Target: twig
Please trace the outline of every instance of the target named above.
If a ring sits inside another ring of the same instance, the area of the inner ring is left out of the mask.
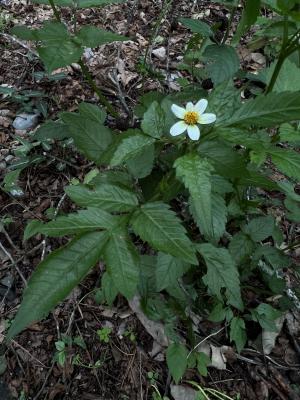
[[[3,225],[0,229],[1,229],[0,232],[2,231],[4,234],[7,240],[13,249],[17,251],[19,250],[16,245],[15,245],[7,232],[4,227]]]
[[[212,333],[206,337],[195,346],[189,353],[187,357],[188,359],[190,356],[199,346],[210,338],[217,335],[225,329],[225,326],[223,327],[217,331]]]
[[[48,367],[35,357],[26,349],[24,347],[14,340],[11,340],[11,343],[15,345],[20,348],[34,360],[37,362],[43,367],[47,369],[50,367]]]
[[[10,260],[14,266],[14,267],[18,273],[22,280],[26,288],[27,285],[27,282],[24,276],[18,267],[16,263],[11,255],[2,244],[0,241],[0,246],[1,250],[5,253]]]
[[[55,364],[55,362],[53,361],[49,370],[44,380],[41,388],[37,394],[33,399],[34,400],[38,400],[38,399],[42,393],[46,385],[51,374]]]
[[[33,54],[36,57],[38,57],[38,55],[36,51],[30,48],[27,44],[20,40],[6,33],[0,33],[0,36],[2,36],[6,39],[14,43],[15,43],[24,48],[29,52]]]

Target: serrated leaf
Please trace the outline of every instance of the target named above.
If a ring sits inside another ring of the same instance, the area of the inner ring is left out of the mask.
[[[79,113],[81,116],[90,119],[99,124],[104,124],[107,115],[105,110],[94,104],[89,103],[85,102],[81,102],[78,107]]]
[[[192,243],[186,235],[186,231],[175,213],[166,204],[159,202],[154,202],[152,203],[147,203],[135,212],[132,217],[130,222],[132,225],[134,232],[155,249],[172,255],[192,264],[199,264],[195,255],[195,250]]]
[[[156,288],[158,292],[176,283],[177,279],[181,277],[188,269],[190,266],[181,260],[170,255],[160,252],[159,251],[157,259],[157,263],[155,271],[156,283]]]
[[[235,111],[239,108],[241,104],[240,95],[240,91],[235,88],[234,83],[232,79],[223,82],[215,87],[211,93],[209,97],[209,110],[216,114],[217,118],[217,123],[219,124],[224,121],[229,120]]]
[[[272,93],[264,96],[259,96],[244,103],[232,116],[229,121],[226,121],[225,125],[238,125],[247,126],[251,125],[263,127],[275,126],[285,122],[288,122],[299,119],[300,109],[300,91],[292,92]],[[216,123],[218,125],[218,119]]]
[[[138,155],[134,158],[129,160],[126,162],[127,168],[131,175],[135,177],[136,178],[140,179],[144,178],[150,174],[153,168],[154,164],[155,151],[154,144],[152,144],[144,149],[142,153]]]
[[[104,257],[107,268],[115,286],[127,299],[131,299],[136,293],[140,270],[139,265],[139,257],[136,250],[126,232],[122,227],[111,232],[109,240],[104,249]]]
[[[218,194],[216,193],[212,193],[212,216],[213,232],[213,236],[215,241],[218,242],[225,232],[226,228],[227,217],[228,213],[224,198]]]
[[[83,53],[83,48],[78,45],[72,41],[68,41],[66,40],[54,46],[40,47],[37,49],[38,53],[46,68],[49,73],[58,68],[65,67],[73,63],[78,62]]]
[[[263,240],[272,235],[273,232],[275,227],[275,222],[273,217],[271,216],[265,216],[263,217],[255,218],[250,221],[250,223],[243,228],[244,233],[248,234],[254,242],[259,242]]]
[[[144,113],[142,122],[141,123],[141,127],[144,133],[152,137],[156,138],[160,138],[163,134],[165,131],[165,115],[161,107],[157,101],[154,101],[149,107],[145,113]]]
[[[252,254],[254,250],[254,244],[250,239],[248,236],[241,232],[239,232],[233,236],[228,247],[231,254],[237,265],[238,264],[239,264]]]
[[[226,45],[220,45],[214,44],[206,47],[204,52],[203,57],[211,62],[205,66],[214,84],[218,84],[233,77],[238,70],[240,66],[240,62],[237,54],[234,48],[230,46]]]
[[[85,26],[80,29],[76,36],[77,39],[79,39],[83,46],[87,47],[92,48],[108,43],[116,41],[125,41],[130,39],[128,38],[109,31],[101,29],[91,25]]]
[[[108,272],[105,272],[102,277],[101,281],[101,285],[104,295],[105,299],[109,306],[113,306],[112,305],[115,299],[119,292],[115,285],[111,276]]]
[[[121,212],[130,211],[134,209],[138,204],[138,200],[135,194],[129,191],[114,185],[108,184],[103,184],[98,186],[93,190],[91,190],[86,187],[82,185],[72,186],[68,186],[65,190],[68,196],[77,204],[82,207],[95,207],[100,208],[106,211],[117,211]]]
[[[52,252],[45,260],[41,262],[29,280],[20,308],[8,332],[8,338],[11,339],[33,322],[44,318],[49,312],[52,309],[69,294],[74,287],[80,282],[100,258],[104,246],[108,238],[107,234],[103,232],[94,232],[85,234],[80,237],[73,240],[64,247]]]
[[[283,149],[277,148],[273,148],[272,150],[268,150],[268,152],[271,156],[273,162],[279,170],[288,176],[288,177],[296,179],[298,181],[300,181],[300,154],[292,150]],[[299,99],[300,102],[300,96]]]
[[[76,213],[72,213],[65,216],[60,216],[48,223],[44,224],[39,223],[35,228],[33,234],[40,233],[52,237],[57,237],[67,235],[76,235],[95,230],[102,229],[110,230],[114,228],[118,223],[120,219],[116,216],[111,215],[105,211],[98,208],[90,208],[86,210],[81,210]],[[30,235],[29,235],[27,230],[26,240],[32,236],[32,231]]]
[[[111,131],[106,127],[88,116],[86,110],[82,113],[61,113],[60,115],[63,121],[68,127],[71,136],[74,140],[76,147],[85,154],[87,158],[100,164],[102,154],[111,142],[112,138]]]
[[[209,37],[214,36],[214,34],[209,25],[204,22],[203,21],[189,18],[179,18],[179,22],[180,22],[186,27],[190,29],[193,33],[197,33],[204,37]]]
[[[176,383],[177,384],[183,376],[186,370],[187,366],[187,360],[188,352],[185,346],[181,344],[174,343],[169,346],[166,352],[167,365],[173,378]]]
[[[222,301],[221,289],[226,287],[226,296],[228,303],[241,310],[244,308],[241,297],[239,276],[238,271],[228,250],[224,248],[218,248],[208,243],[197,245],[197,249],[204,259],[207,267],[207,273],[203,278],[204,283],[207,285],[211,293],[217,296],[218,299]]]
[[[230,327],[230,340],[235,342],[238,353],[242,352],[241,351],[244,347],[247,341],[247,337],[245,323],[243,319],[239,317],[235,317],[231,320]]]
[[[121,164],[127,161],[135,158],[141,155],[142,153],[147,151],[152,144],[153,144],[155,140],[142,134],[136,133],[124,138],[120,143],[112,157],[110,162],[111,166],[116,166]]]
[[[207,160],[201,158],[196,154],[189,154],[179,158],[175,161],[174,166],[176,169],[176,176],[181,179],[191,195],[192,210],[199,228],[206,238],[214,238],[212,216],[211,183],[210,179],[213,168]]]

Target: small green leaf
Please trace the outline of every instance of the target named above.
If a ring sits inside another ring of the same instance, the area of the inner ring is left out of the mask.
[[[224,308],[222,303],[218,303],[212,310],[209,315],[208,320],[214,322],[220,322],[224,320],[226,315],[226,309]]]
[[[265,329],[269,331],[278,331],[277,326],[276,328],[275,320],[282,316],[282,312],[278,311],[268,304],[264,303],[261,303],[260,305],[253,310],[251,310],[252,319],[255,321],[259,322],[259,323],[263,329]]]
[[[264,216],[266,217],[262,217],[256,218],[251,220],[249,224],[243,229],[244,233],[248,234],[254,242],[259,242],[267,238],[272,235],[273,232],[275,227],[275,222],[273,217],[271,216]]]
[[[230,327],[230,340],[235,342],[237,350],[240,354],[241,351],[244,347],[247,341],[247,336],[246,332],[245,323],[243,319],[239,317],[235,317],[231,320]]]
[[[127,168],[130,173],[133,177],[141,179],[144,178],[150,174],[153,168],[154,164],[155,151],[154,144],[152,144],[144,149],[142,153],[131,159],[126,162]]]
[[[197,365],[197,369],[201,376],[202,376],[206,377],[208,373],[207,368],[208,366],[211,362],[210,358],[204,353],[202,352],[200,352],[196,354]]]
[[[250,238],[242,232],[237,232],[232,238],[229,245],[229,250],[232,256],[236,263],[236,264],[240,264],[242,262],[253,253],[254,249],[254,244]]]
[[[160,202],[155,202],[151,203],[147,203],[144,205],[134,213],[130,222],[132,225],[134,232],[155,249],[172,255],[192,264],[199,264],[195,255],[195,250],[193,245],[187,237],[186,232],[176,214],[170,210],[169,206]]]
[[[185,346],[181,344],[174,343],[169,346],[166,353],[167,363],[168,367],[173,378],[176,384],[178,384],[180,380],[183,376],[186,370],[187,366],[187,360],[188,352]]]
[[[138,204],[138,200],[135,194],[129,191],[114,185],[108,184],[103,184],[98,186],[93,190],[91,190],[86,187],[82,185],[72,186],[68,186],[65,190],[68,196],[77,204],[82,207],[95,207],[100,208],[106,211],[118,211],[122,212],[129,211],[133,210]]]
[[[171,256],[171,255],[159,252],[157,259],[157,264],[155,272],[156,280],[156,288],[158,292],[176,283],[177,279],[181,277],[188,269],[189,265],[185,263],[181,260],[177,258]]]
[[[163,134],[165,131],[165,115],[161,107],[157,101],[154,101],[147,110],[144,114],[143,119],[141,125],[143,132],[148,135],[155,138],[160,138]]]
[[[193,33],[197,33],[204,37],[210,37],[214,36],[214,34],[209,25],[204,22],[200,20],[188,18],[180,18],[179,21],[180,22],[185,26],[190,29]]]
[[[207,273],[203,278],[204,283],[207,285],[211,293],[217,296],[218,299],[222,301],[221,289],[226,288],[226,296],[228,303],[242,311],[244,307],[241,297],[239,276],[238,271],[228,250],[224,248],[218,248],[208,243],[197,245],[197,249],[204,259],[207,266]]]
[[[48,139],[56,139],[61,140],[65,138],[70,137],[70,132],[69,134],[68,127],[64,123],[51,121],[48,121],[43,124],[33,133],[33,137],[35,140],[44,141]]]
[[[115,299],[119,292],[115,285],[111,276],[108,272],[105,272],[102,277],[101,281],[102,291],[103,289],[105,299],[109,306],[113,306],[112,305]]]

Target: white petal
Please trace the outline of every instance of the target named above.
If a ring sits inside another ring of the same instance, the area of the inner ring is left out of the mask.
[[[174,103],[171,107],[171,109],[174,114],[177,118],[183,119],[184,117],[184,115],[186,111],[184,108],[180,107],[175,104]]]
[[[194,111],[194,106],[192,102],[188,102],[186,106],[186,111]]]
[[[200,137],[200,131],[197,125],[189,125],[187,129],[188,133],[188,137],[189,136],[191,140],[198,140]]]
[[[205,109],[207,108],[208,102],[206,99],[203,99],[199,100],[196,104],[194,108],[196,109],[194,110],[200,113],[200,114],[204,113]]]
[[[172,126],[170,130],[170,134],[173,136],[177,136],[181,134],[186,130],[188,125],[183,121],[179,121]]]
[[[207,114],[202,114],[200,118],[200,121],[197,123],[204,124],[208,124],[212,123],[216,121],[216,115],[212,113],[205,113]]]

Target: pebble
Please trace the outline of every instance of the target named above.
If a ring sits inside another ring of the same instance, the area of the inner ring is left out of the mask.
[[[155,57],[157,57],[160,61],[164,61],[166,58],[166,51],[165,47],[160,47],[158,48],[153,50],[152,53]]]
[[[9,155],[5,157],[5,161],[6,163],[10,163],[14,158],[14,156],[13,155]]]
[[[33,129],[38,124],[39,114],[34,114],[22,113],[18,115],[17,115],[14,121],[13,122],[13,127],[17,130],[24,130]]]
[[[3,170],[7,169],[6,168],[6,163],[7,162],[4,161],[0,162],[0,171]]]

